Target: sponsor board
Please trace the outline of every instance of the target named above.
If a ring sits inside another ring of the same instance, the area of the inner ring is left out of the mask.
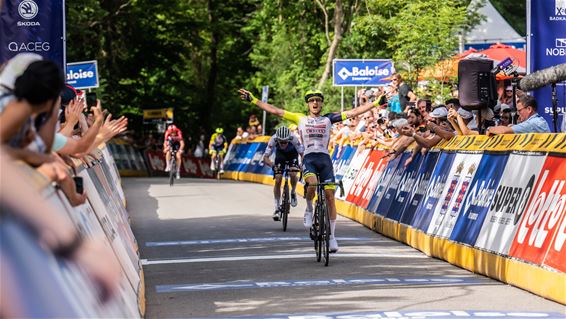
[[[459,215],[450,236],[450,240],[470,245],[474,244],[480,231],[489,208],[493,199],[501,177],[507,163],[508,158],[508,154],[484,154],[480,162],[477,170],[461,206]]]
[[[345,174],[356,152],[357,147],[353,147],[348,145],[349,146],[344,146],[341,150],[337,160],[334,164],[335,177],[337,181],[341,181]]]
[[[442,152],[434,169],[423,199],[416,210],[415,215],[412,222],[412,226],[425,232],[429,227],[435,211],[441,200],[445,186],[448,180],[450,169],[453,165],[456,155],[455,153],[447,152]]]
[[[385,193],[393,175],[393,172],[395,172],[400,161],[400,157],[398,157],[389,161],[386,166],[377,184],[377,186],[367,207],[368,210],[375,213],[380,213],[376,210],[380,204],[382,198]]]
[[[416,215],[417,208],[426,195],[426,192],[436,165],[441,153],[438,151],[429,151],[426,155],[421,164],[416,178],[414,188],[411,193],[400,219],[400,222],[407,225],[412,225]]]
[[[395,71],[392,60],[376,59],[367,60],[369,59],[333,59],[333,86],[384,85],[387,83],[386,78],[392,75]]]
[[[385,165],[385,161],[382,156],[386,154],[382,151],[371,150],[362,165],[352,185],[346,198],[347,201],[363,207],[361,203],[363,200],[366,206],[370,200],[380,175]],[[368,187],[371,182],[372,186]]]
[[[393,220],[399,221],[404,210],[409,201],[414,189],[416,185],[417,176],[423,157],[420,152],[418,152],[412,162],[407,165],[404,161],[400,163],[400,167],[403,167],[403,172],[401,178],[391,205],[387,212],[386,217]]]
[[[444,188],[441,198],[443,199],[437,206],[426,234],[435,235],[446,238],[450,236],[460,212],[461,205],[469,189],[470,184],[476,172],[483,154],[471,154],[457,153],[452,166],[448,175],[450,177]]]
[[[542,155],[510,154],[507,165],[503,173],[486,217],[475,244],[476,247],[496,252],[497,253],[507,255],[514,237],[518,228],[518,224],[525,209],[547,155]]]
[[[529,261],[536,264],[541,264],[545,258],[547,251],[551,250],[550,259],[546,260],[552,265],[557,261],[564,260],[564,219],[566,207],[566,162],[563,157],[549,155],[542,168],[530,199],[524,212],[515,237],[509,253],[510,256]],[[553,240],[560,232],[558,241]],[[556,266],[564,269],[564,264]]]
[[[376,209],[376,213],[380,215],[386,216],[390,208],[397,193],[397,191],[401,182],[401,179],[405,170],[403,165],[407,159],[411,156],[411,152],[405,152],[396,159],[397,163],[395,170],[391,171],[389,179],[387,185],[384,189],[383,195],[380,199]]]
[[[342,197],[337,194],[336,198],[341,199],[345,201],[346,195],[350,193],[350,189],[353,184],[356,177],[359,171],[363,164],[367,159],[371,149],[365,149],[357,148],[356,152],[353,157],[349,166],[342,180],[344,189],[344,197]]]
[[[81,62],[67,63],[66,74],[66,83],[72,86],[77,89],[95,88],[99,87],[98,68],[96,59],[93,61],[87,61]]]

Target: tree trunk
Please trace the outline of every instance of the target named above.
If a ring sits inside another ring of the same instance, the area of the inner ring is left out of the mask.
[[[336,4],[334,14],[334,36],[331,44],[328,50],[328,54],[326,62],[325,69],[319,82],[317,88],[320,90],[329,77],[332,69],[332,64],[335,57],[341,41],[343,33],[343,29],[342,25],[344,20],[344,14],[341,0],[336,0]]]
[[[211,29],[210,67],[206,89],[206,99],[201,108],[200,116],[201,118],[202,124],[207,131],[212,127],[211,118],[211,114],[216,110],[216,95],[215,93],[218,69],[218,52],[219,36],[216,27],[218,21],[215,11],[215,5],[214,0],[208,0],[208,8],[209,22]]]

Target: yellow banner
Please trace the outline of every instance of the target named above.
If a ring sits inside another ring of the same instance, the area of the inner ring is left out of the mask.
[[[174,109],[172,108],[163,108],[161,109],[149,109],[143,110],[143,118],[144,120],[151,119],[172,119],[173,117],[173,113]]]

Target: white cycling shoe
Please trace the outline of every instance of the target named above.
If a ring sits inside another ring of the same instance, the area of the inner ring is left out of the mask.
[[[332,253],[336,253],[338,250],[338,245],[337,241],[334,236],[331,236],[331,238],[329,238],[329,252]]]
[[[166,166],[165,171],[166,172],[170,172],[171,168],[168,166]]]
[[[177,172],[176,175],[176,179],[180,179],[181,177],[179,172]]]
[[[313,219],[313,215],[312,211],[305,210],[303,223],[305,228],[309,229],[312,227]]]
[[[297,205],[297,198],[296,193],[291,193],[291,197],[290,204],[292,207],[296,207]]]

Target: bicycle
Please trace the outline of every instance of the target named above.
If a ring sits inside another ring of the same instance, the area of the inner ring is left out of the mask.
[[[220,159],[220,155],[221,154],[217,153],[214,160],[214,168],[213,174],[217,180],[220,180],[222,175],[220,168],[221,161]]]
[[[281,203],[279,207],[280,217],[281,222],[282,220],[282,226],[284,233],[287,229],[288,219],[288,215],[290,212],[290,203],[289,180],[289,166],[286,162],[283,172],[284,185],[283,190],[283,194]]]
[[[313,223],[310,230],[310,237],[314,242],[314,246],[316,254],[316,259],[319,263],[324,257],[324,265],[328,267],[329,261],[329,243],[331,234],[330,219],[324,190],[324,186],[338,186],[340,190],[340,196],[344,197],[344,191],[342,181],[337,183],[333,182],[319,183],[313,184],[305,183],[305,193],[308,186],[316,186],[316,191],[317,199],[315,205],[315,210],[313,218]],[[319,176],[317,174],[317,180],[319,180]]]
[[[171,157],[169,165],[170,169],[169,174],[169,182],[170,186],[173,186],[174,185],[175,175],[177,171],[176,155],[179,149],[173,148],[171,150]]]

